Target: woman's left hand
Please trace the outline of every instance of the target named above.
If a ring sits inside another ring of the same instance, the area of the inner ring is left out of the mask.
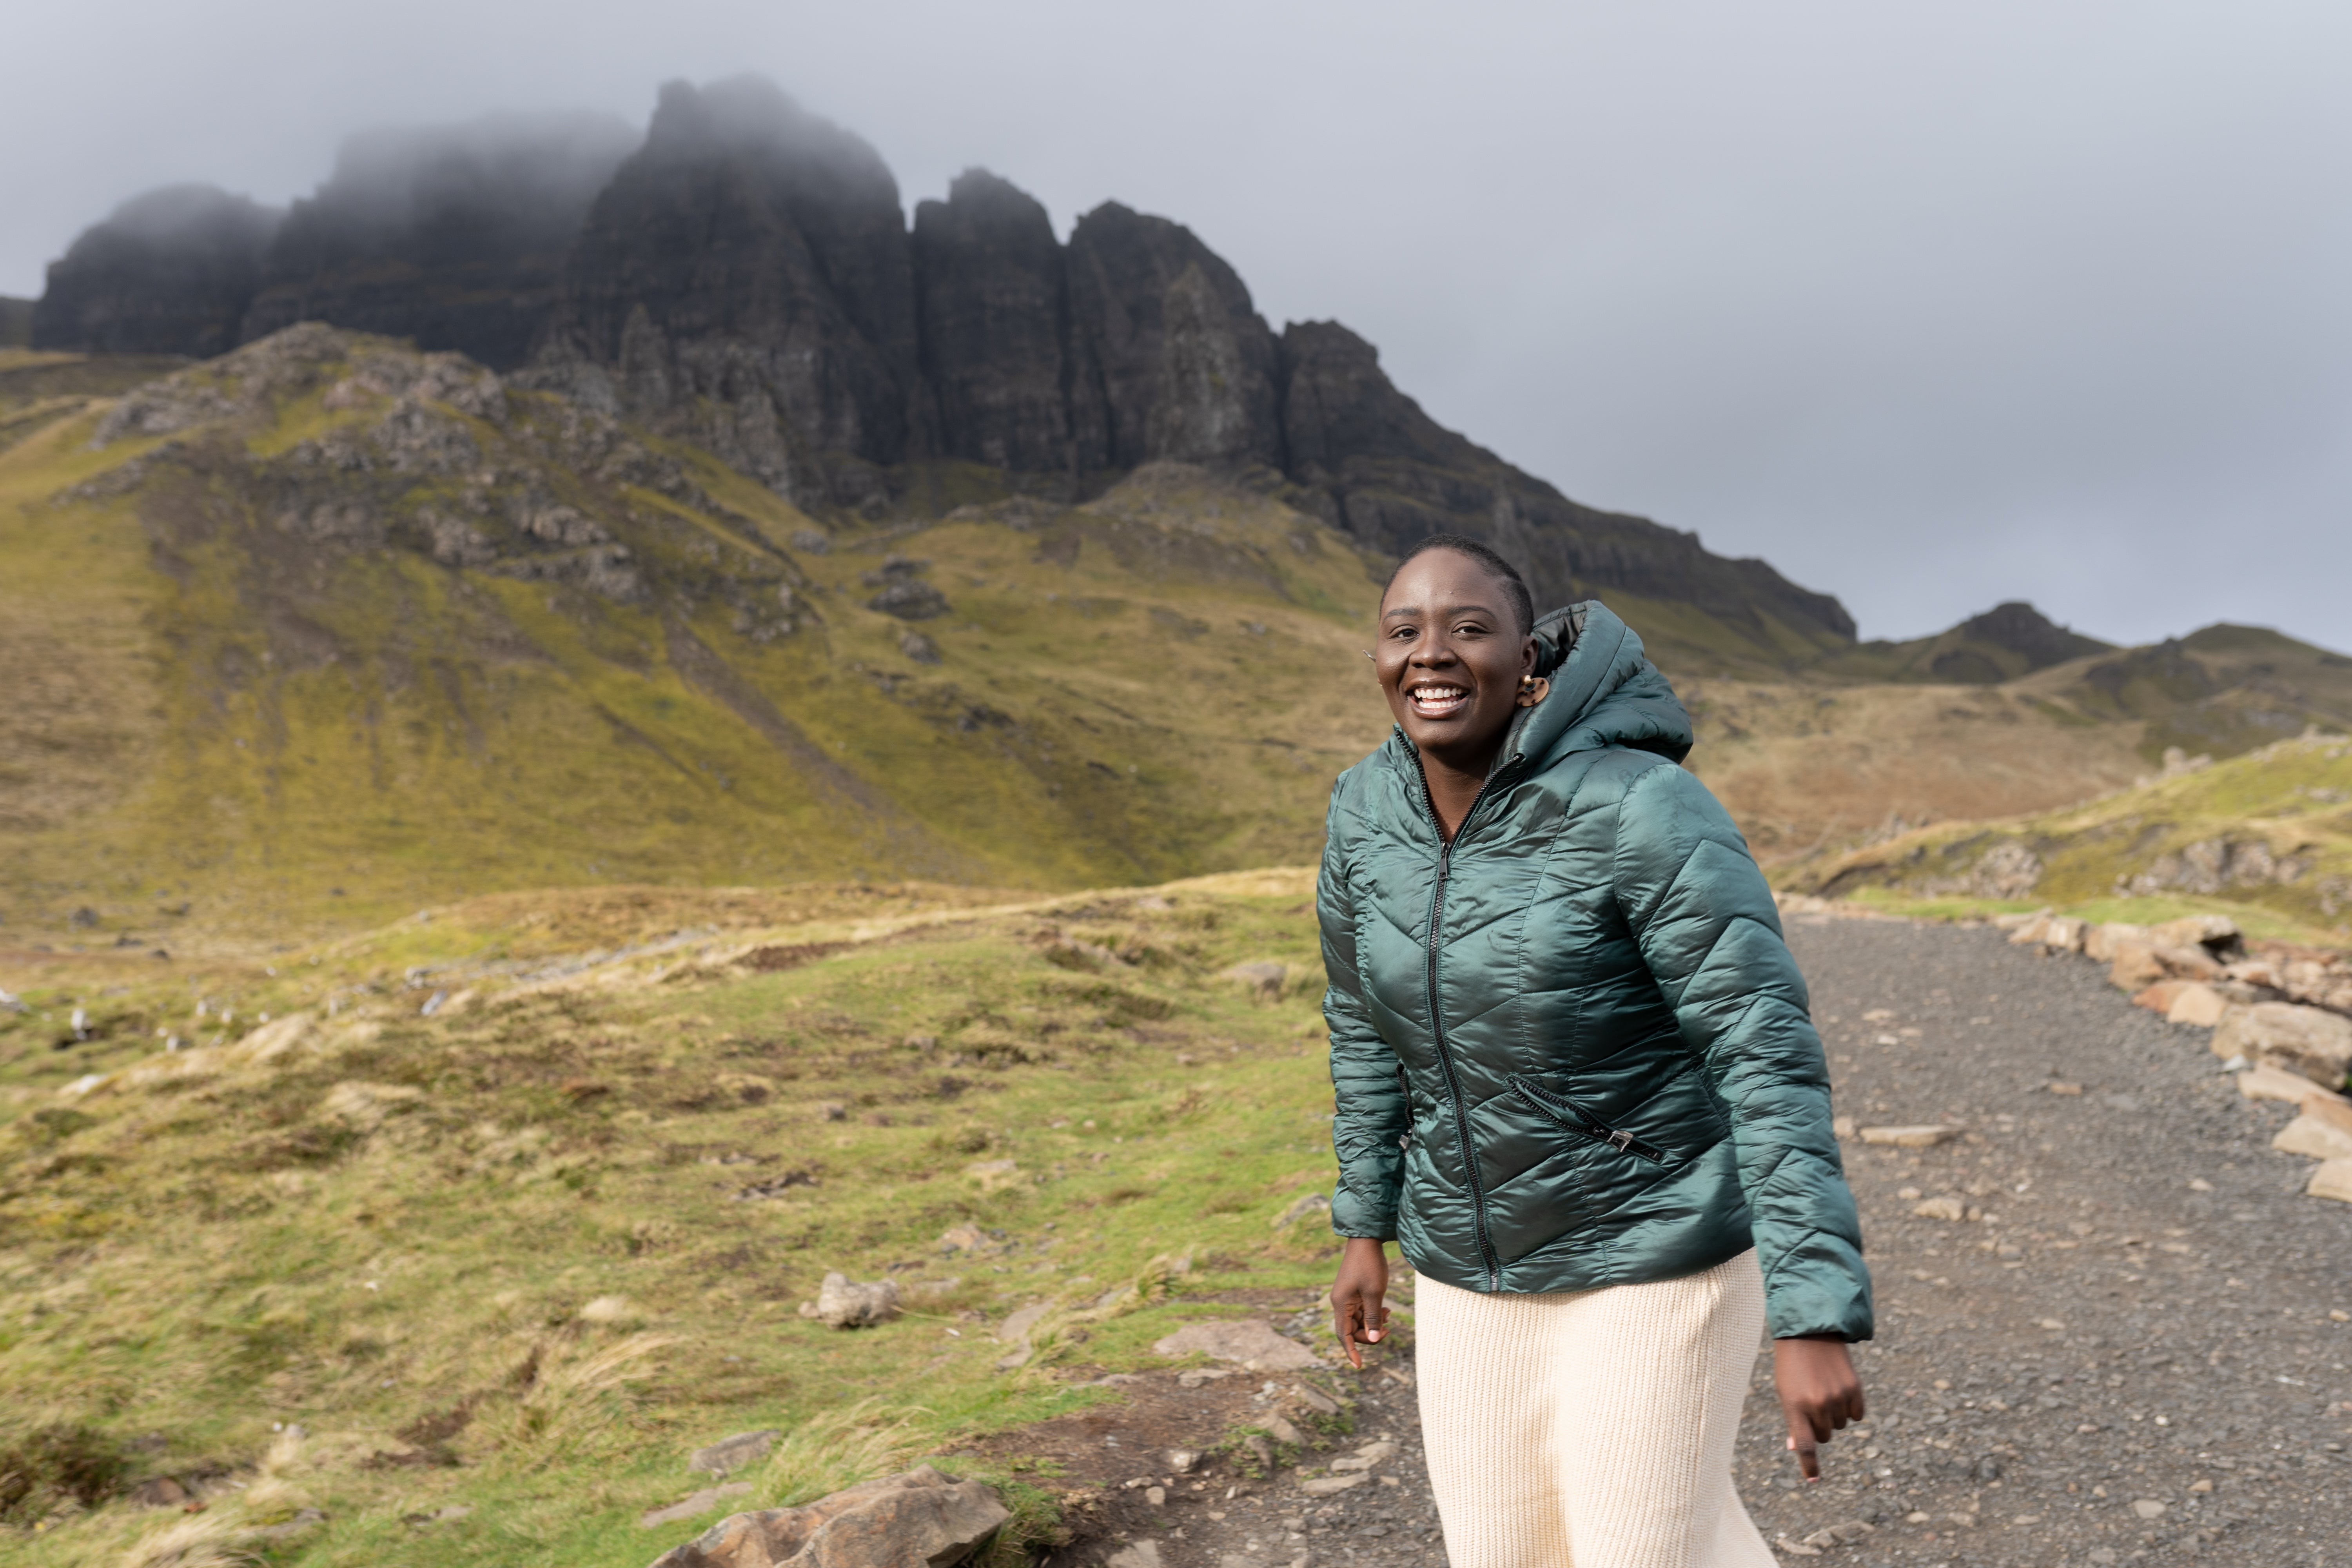
[[[1804,1480],[1810,1484],[1822,1479],[1816,1447],[1831,1440],[1832,1431],[1862,1419],[1865,1413],[1863,1391],[1843,1340],[1814,1337],[1774,1340],[1775,1381],[1787,1423],[1789,1448],[1796,1454]]]

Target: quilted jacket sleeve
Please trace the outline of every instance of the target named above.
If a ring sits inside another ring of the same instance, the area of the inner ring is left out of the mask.
[[[1393,1239],[1402,1173],[1402,1142],[1409,1129],[1409,1104],[1401,1082],[1397,1055],[1373,1026],[1358,966],[1356,915],[1344,839],[1343,780],[1333,795],[1318,889],[1318,909],[1328,984],[1323,1008],[1330,1034],[1331,1069],[1335,1091],[1334,1142],[1340,1173],[1332,1201],[1332,1228],[1342,1237]]]
[[[1653,973],[1729,1114],[1738,1167],[1766,1284],[1769,1330],[1773,1338],[1827,1334],[1857,1341],[1874,1333],[1870,1280],[1862,1258],[1858,1217],[1834,1139],[1824,1055],[1809,1016],[1806,987],[1783,939],[1771,893],[1732,822],[1700,781],[1676,766],[1658,763],[1633,779],[1621,803],[1613,868],[1620,902]]]

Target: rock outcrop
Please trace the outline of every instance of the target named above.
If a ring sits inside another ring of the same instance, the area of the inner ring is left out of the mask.
[[[744,77],[698,89],[679,82],[664,87],[646,140],[598,197],[567,263],[537,379],[605,409],[656,423],[694,437],[781,491],[808,502],[879,505],[887,490],[875,469],[929,455],[937,448],[930,398],[919,374],[911,249],[893,175],[864,141],[803,110],[768,82]]]
[[[964,1562],[1013,1517],[991,1489],[978,1480],[958,1480],[926,1464],[903,1473],[856,1485],[802,1507],[757,1510],[729,1516],[693,1542],[661,1555],[652,1568],[946,1568]]]
[[[245,310],[256,289],[264,254],[286,215],[205,184],[165,187],[134,198],[79,237],[62,258],[48,267],[46,292],[34,310],[30,336],[35,348],[208,358],[236,347]]]
[[[1084,215],[1062,244],[1041,204],[995,174],[971,169],[906,222],[894,176],[872,147],[755,78],[665,87],[642,146],[623,158],[616,122],[592,117],[513,120],[353,139],[329,182],[286,221],[215,193],[159,193],[85,235],[58,268],[42,309],[52,345],[209,354],[306,318],[457,350],[520,380],[701,445],[805,508],[879,515],[941,495],[940,461],[985,465],[1008,489],[1074,501],[1144,464],[1164,461],[1218,468],[1309,509],[1376,549],[1394,552],[1438,530],[1481,535],[1519,563],[1547,605],[1597,592],[1696,608],[1736,642],[1775,658],[1850,646],[1854,626],[1835,599],[1793,586],[1763,563],[1714,556],[1693,535],[1583,507],[1435,422],[1389,381],[1370,343],[1332,321],[1269,329],[1236,271],[1186,226],[1110,202]]]
[[[974,168],[952,182],[947,201],[922,201],[914,211],[913,250],[923,372],[938,401],[941,450],[946,456],[1024,473],[1078,472],[1107,466],[1097,392],[1073,357],[1065,256],[1043,205],[996,175]],[[1073,395],[1087,401],[1087,440],[1079,442]]]
[[[1234,270],[1181,225],[1108,203],[1082,216],[1072,234],[1068,250],[1072,312],[1085,385],[1074,401],[1083,436],[1088,434],[1093,405],[1100,403],[1100,446],[1109,466],[1122,469],[1160,458],[1215,465],[1281,465],[1283,456],[1273,338]]]
[[[1583,592],[1607,590],[1697,607],[1751,634],[1767,637],[1765,616],[1817,636],[1851,640],[1854,624],[1834,597],[1797,588],[1759,560],[1727,560],[1705,550],[1696,537],[1642,519],[1586,509],[1432,419],[1386,376],[1373,345],[1335,321],[1287,325],[1280,343],[1288,470],[1325,518],[1376,547],[1393,553],[1433,531],[1456,531],[1486,538],[1525,571],[1538,604],[1559,603]]]
[[[466,124],[371,132],[346,141],[331,178],[310,198],[296,202],[267,253],[258,287],[241,320],[240,337],[249,342],[305,319],[412,341],[422,350],[454,350],[502,372],[525,363],[543,328],[561,268],[591,204],[639,138],[634,129],[614,115],[574,114],[498,115]]]

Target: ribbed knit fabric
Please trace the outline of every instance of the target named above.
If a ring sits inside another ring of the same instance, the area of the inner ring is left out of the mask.
[[[1753,1250],[1694,1277],[1558,1294],[1482,1294],[1420,1277],[1415,1290],[1416,1370],[1424,1447],[1452,1568],[1765,1568],[1776,1562],[1734,1490],[1731,1473],[1735,1433],[1765,1325],[1764,1289]]]

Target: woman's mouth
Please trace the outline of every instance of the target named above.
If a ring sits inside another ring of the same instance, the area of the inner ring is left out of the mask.
[[[1411,708],[1419,717],[1439,719],[1454,716],[1467,708],[1471,700],[1471,691],[1466,688],[1453,684],[1422,683],[1410,688],[1407,694]]]

